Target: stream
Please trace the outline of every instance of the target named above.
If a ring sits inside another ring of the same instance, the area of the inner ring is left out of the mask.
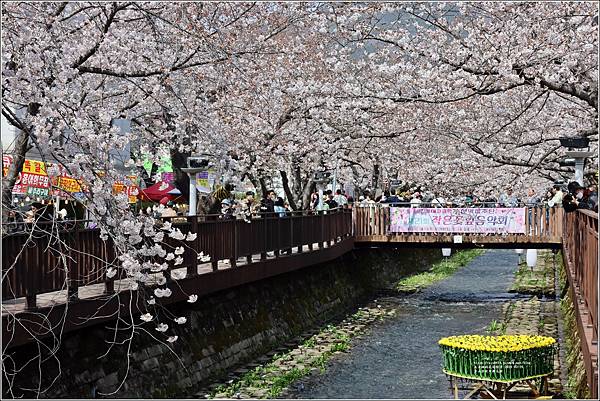
[[[294,398],[380,399],[393,398],[452,398],[447,379],[441,370],[441,354],[437,342],[441,337],[463,334],[484,334],[493,320],[501,320],[501,306],[504,301],[529,297],[507,292],[513,280],[513,275],[517,268],[518,256],[513,250],[489,250],[452,276],[435,284],[419,293],[408,296],[381,298],[381,302],[397,304],[397,315],[372,329],[368,335],[354,343],[349,353],[334,359],[323,374],[318,374],[295,386],[289,397]]]

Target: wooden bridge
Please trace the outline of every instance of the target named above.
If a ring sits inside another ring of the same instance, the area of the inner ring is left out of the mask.
[[[166,247],[184,246],[183,264],[162,272],[147,272],[151,280],[150,284],[133,290],[133,281],[121,271],[113,278],[106,277],[107,267],[118,267],[117,250],[110,240],[102,241],[98,230],[78,228],[52,233],[41,224],[30,232],[5,235],[2,240],[2,324],[4,349],[27,343],[33,339],[51,335],[58,322],[62,322],[61,330],[65,332],[111,320],[120,313],[130,313],[130,307],[143,312],[149,293],[164,280],[173,295],[156,301],[164,305],[185,301],[191,293],[201,296],[335,259],[349,252],[356,246],[432,247],[551,248],[562,248],[571,294],[577,302],[576,312],[590,388],[597,389],[597,341],[598,215],[588,210],[565,214],[561,208],[528,207],[525,234],[503,234],[425,233],[407,234],[390,232],[390,207],[354,207],[317,214],[295,212],[285,217],[265,216],[246,222],[242,220],[220,220],[215,217],[198,217],[173,220],[173,225],[184,233],[197,232],[197,237],[192,243],[165,237]],[[206,261],[197,259],[200,252],[210,256]],[[178,273],[186,278],[172,280]]]
[[[390,207],[373,206],[356,207],[353,214],[354,240],[357,245],[372,246],[381,246],[388,244],[395,247],[402,246],[410,247],[427,246],[466,248],[478,247],[495,248],[560,248],[562,242],[563,208],[526,207],[525,233],[519,234],[509,234],[505,233],[493,234],[477,234],[453,232],[433,233],[428,232],[418,233],[395,233],[390,231]],[[460,242],[456,243],[458,235]]]

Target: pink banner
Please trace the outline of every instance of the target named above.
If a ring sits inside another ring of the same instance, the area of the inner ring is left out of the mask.
[[[412,208],[390,207],[390,232],[420,233],[418,232],[441,233],[525,233],[525,222],[526,208]]]

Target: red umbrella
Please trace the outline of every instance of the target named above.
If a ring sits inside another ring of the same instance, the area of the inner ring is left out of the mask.
[[[139,198],[143,201],[151,201],[158,202],[162,199],[166,197],[170,200],[174,200],[179,195],[169,194],[175,187],[166,182],[161,181],[145,189],[140,189],[139,194]]]

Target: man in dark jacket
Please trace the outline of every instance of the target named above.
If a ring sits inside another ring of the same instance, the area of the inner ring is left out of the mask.
[[[386,198],[386,203],[391,204],[389,205],[393,206],[397,204],[400,203],[400,200],[396,194],[396,190],[395,189],[391,189],[390,192],[390,196]]]
[[[270,213],[274,213],[274,209],[275,193],[273,190],[268,190],[265,197],[261,200],[260,211],[262,213],[268,213],[264,216],[273,216],[268,214]]]

